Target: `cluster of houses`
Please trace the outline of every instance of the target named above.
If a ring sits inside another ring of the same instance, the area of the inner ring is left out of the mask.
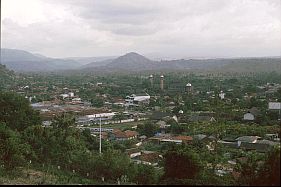
[[[166,143],[168,142],[178,144],[189,144],[195,141],[199,141],[204,145],[212,152],[215,148],[215,144],[221,144],[225,146],[230,147],[234,149],[241,149],[245,151],[250,151],[254,150],[258,152],[264,153],[270,151],[273,146],[280,146],[280,139],[277,134],[266,134],[266,139],[256,136],[241,136],[231,140],[226,138],[222,140],[216,139],[213,135],[210,136],[202,134],[198,134],[191,136],[180,135],[164,134],[159,133],[155,134],[155,136],[148,138],[144,135],[140,136],[136,131],[127,130],[123,131],[116,129],[108,129],[108,133],[102,134],[103,139],[117,140],[115,141],[135,140],[139,141],[134,148],[127,149],[126,152],[133,162],[150,165],[157,167],[159,162],[164,158],[159,152],[155,151],[145,151],[138,146],[149,143],[158,144]],[[229,172],[233,172],[234,175],[233,167],[240,158],[235,159],[237,160],[229,160],[229,166],[222,166],[218,165],[216,171],[217,175],[221,176]]]
[[[243,150],[249,151],[250,150],[254,150],[258,152],[263,152],[263,153],[267,152],[274,146],[280,146],[280,139],[278,138],[278,134],[268,134],[266,137],[268,138],[266,139],[261,138],[263,137],[255,136],[244,136],[238,137],[235,139],[228,139],[226,138],[222,140],[219,140],[218,142],[228,147],[235,148],[239,148]]]
[[[225,146],[234,149],[240,149],[246,151],[256,151],[262,153],[270,151],[273,146],[280,146],[280,139],[278,134],[268,134],[264,137],[254,136],[226,137],[219,139],[212,135],[200,134],[191,135],[171,134],[167,132],[171,125],[167,122],[172,119],[179,123],[184,122],[184,123],[203,122],[212,123],[217,121],[218,115],[212,111],[192,111],[188,114],[184,111],[184,107],[176,114],[172,112],[174,108],[186,105],[182,100],[176,103],[175,99],[167,95],[163,97],[166,107],[164,110],[160,106],[146,107],[154,100],[161,96],[151,96],[146,93],[128,95],[124,99],[120,96],[112,97],[108,94],[96,94],[97,97],[102,98],[104,104],[104,108],[98,108],[92,107],[91,103],[82,100],[78,95],[78,90],[65,88],[59,89],[56,88],[54,93],[56,98],[51,101],[30,104],[34,109],[39,110],[41,115],[45,120],[43,126],[50,126],[52,118],[56,115],[66,112],[71,112],[76,114],[76,120],[77,128],[82,130],[88,128],[93,136],[99,137],[101,132],[101,138],[105,141],[113,141],[122,142],[130,140],[135,143],[131,148],[126,150],[127,155],[131,158],[131,161],[140,164],[145,164],[157,167],[163,159],[161,152],[143,150],[142,145],[150,143],[158,145],[167,143],[184,144],[190,144],[195,142],[199,142],[209,150],[214,151],[217,144]],[[133,128],[129,130],[121,130],[113,127],[107,128],[102,126],[102,128],[97,127],[97,124],[111,124],[138,121],[142,119],[147,119],[147,116],[150,120],[154,120],[156,124],[159,128],[159,132],[150,137],[140,134]],[[233,95],[234,89],[226,89],[215,94],[215,91],[197,91],[190,82],[185,87],[185,94],[189,96],[195,97],[203,93],[201,100],[203,104],[210,103],[212,99],[219,98],[227,103],[231,103],[231,99],[227,95]],[[253,107],[246,110],[238,109],[244,113],[239,113],[239,120],[246,122],[255,122],[262,115],[261,108]],[[221,176],[230,172],[237,177],[237,173],[233,169],[237,162],[245,162],[245,158],[229,159],[228,164],[223,165],[218,164],[215,171],[217,175]],[[278,84],[268,84],[257,88],[264,91],[260,93],[246,93],[243,99],[248,100],[261,94],[269,95],[276,92],[281,86]],[[268,110],[281,111],[281,102],[273,101],[268,103]],[[124,118],[120,119],[116,118],[121,112],[114,112],[113,105],[123,107],[121,110]],[[144,113],[140,113],[136,109],[144,105],[148,110]],[[164,76],[161,76],[160,88],[164,92]],[[96,83],[94,87],[102,88],[107,86],[101,83]],[[23,90],[29,90],[29,85],[21,88]],[[153,86],[153,76],[150,76],[151,86]],[[30,101],[35,97],[27,97]],[[238,97],[233,99],[239,101]]]

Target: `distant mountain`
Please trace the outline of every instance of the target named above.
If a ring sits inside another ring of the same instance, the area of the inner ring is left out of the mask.
[[[7,68],[17,71],[25,72],[32,71],[52,71],[71,70],[71,72],[103,72],[107,73],[114,72],[121,72],[125,73],[129,72],[150,71],[198,71],[209,71],[232,72],[264,72],[277,71],[281,72],[281,57],[268,57],[234,58],[201,59],[190,59],[168,60],[162,60],[158,61],[149,59],[135,52],[131,52],[117,58],[109,57],[74,57],[59,59],[46,57],[40,54],[33,54],[26,51],[13,49],[1,49],[1,64],[5,64]]]
[[[108,68],[119,70],[132,70],[134,71],[150,69],[155,69],[157,65],[156,62],[153,61],[145,57],[134,52],[130,52],[113,60],[113,61],[105,66]]]
[[[80,69],[91,68],[103,66],[105,66],[111,63],[114,59],[106,59],[108,60],[96,61],[92,62],[87,64],[80,67]]]
[[[271,72],[275,71],[277,72],[281,72],[281,57],[264,57],[260,58],[249,58],[229,59],[230,63],[229,63],[222,67],[216,68],[216,71],[223,72]]]
[[[1,48],[1,64],[7,65],[6,66],[6,67],[15,71],[25,72],[34,71],[53,71],[67,69],[72,69],[76,68],[80,66],[76,61],[72,60],[49,58],[39,54],[33,54],[23,50],[11,49]]]
[[[107,64],[103,66],[92,68],[90,66],[86,69],[83,70],[88,71],[102,71],[109,72],[132,71],[144,71],[148,70],[161,71],[161,70],[166,71],[183,70],[198,69],[209,69],[216,68],[229,63],[231,63],[227,61],[223,61],[215,59],[199,60],[194,59],[184,60],[186,59],[174,60],[154,61],[147,58],[137,53],[133,52],[131,52],[112,60],[112,62]]]
[[[69,60],[73,60],[77,62],[82,65],[88,65],[88,63],[90,68],[90,66],[94,67],[104,65],[106,65],[101,62],[106,62],[114,59],[118,57],[116,56],[102,56],[98,57],[69,57],[64,59]]]
[[[84,71],[103,72],[127,72],[132,71],[132,72],[152,70],[153,71],[191,71],[195,70],[204,71],[213,71],[236,72],[246,72],[258,72],[281,71],[280,67],[281,65],[281,57],[274,57],[240,58],[235,58],[201,59],[189,59],[169,60],[153,61],[143,56],[133,52],[132,52],[114,59],[111,63],[105,64],[107,65],[97,67],[84,69]]]

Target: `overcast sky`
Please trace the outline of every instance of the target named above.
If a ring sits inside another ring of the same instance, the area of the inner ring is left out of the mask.
[[[51,57],[90,56],[101,56],[120,55],[133,51],[151,57],[167,58],[210,57],[265,56],[281,56],[281,0],[158,0],[49,0],[1,0],[1,47],[21,49]]]

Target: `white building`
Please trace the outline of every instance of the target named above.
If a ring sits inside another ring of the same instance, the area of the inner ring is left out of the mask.
[[[219,94],[219,96],[221,100],[225,98],[225,92],[224,94],[222,90]]]
[[[61,96],[63,100],[64,99],[70,96],[67,94],[60,94],[60,98]]]
[[[131,96],[127,96],[125,100],[125,106],[138,106],[142,104],[149,104],[150,96],[148,94],[144,95],[140,95],[132,94]]]
[[[81,98],[74,98],[73,97],[72,102],[81,102]]]
[[[85,116],[88,118],[101,118],[105,117],[108,118],[112,118],[116,113],[117,112],[112,112],[110,113],[103,113],[88,115]]]
[[[256,107],[252,107],[249,111],[248,109],[248,112],[244,114],[243,120],[244,119],[245,120],[252,121],[256,119],[260,114],[260,112]]]
[[[74,93],[72,92],[70,92],[68,93],[69,97],[74,97]]]
[[[270,110],[281,110],[281,103],[279,102],[269,102],[268,107]]]
[[[101,120],[103,124],[107,121],[112,119],[113,117],[116,113],[117,112],[112,112],[110,113],[101,113],[89,115],[82,116],[77,118],[77,119],[76,123],[80,125],[88,125],[94,123],[99,123],[100,119]]]
[[[252,121],[256,118],[255,117],[252,113],[249,112],[245,114],[244,115],[243,119],[245,120]]]

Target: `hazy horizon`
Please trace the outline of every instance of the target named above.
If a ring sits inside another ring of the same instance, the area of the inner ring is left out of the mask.
[[[136,53],[145,57],[151,60],[158,60],[156,61],[165,60],[174,60],[187,59],[185,60],[192,59],[225,59],[230,59],[249,58],[281,58],[281,56],[243,56],[218,56],[214,57],[210,56],[194,56],[178,58],[173,58],[168,56],[156,57],[150,54],[142,54],[138,52],[134,51],[131,51],[124,54],[115,55],[101,56],[77,56],[59,57],[51,57],[44,54],[32,52],[33,51],[28,51],[20,49],[12,48],[0,48],[3,49],[20,50],[28,52],[36,56],[43,56],[48,58],[61,59],[73,59],[92,58],[103,58],[110,59],[110,58],[114,59],[127,54],[132,53]],[[102,59],[100,60],[96,60],[98,61],[102,61]]]
[[[51,0],[1,0],[1,47],[22,50],[55,58],[84,57],[117,56],[123,55],[129,52],[136,52],[152,59],[176,59],[199,58],[230,58],[253,57],[270,57],[281,56],[281,2],[274,0],[245,0],[214,0],[210,1],[202,0],[189,0],[183,1],[179,0],[155,1],[101,1],[63,0],[59,1]]]

